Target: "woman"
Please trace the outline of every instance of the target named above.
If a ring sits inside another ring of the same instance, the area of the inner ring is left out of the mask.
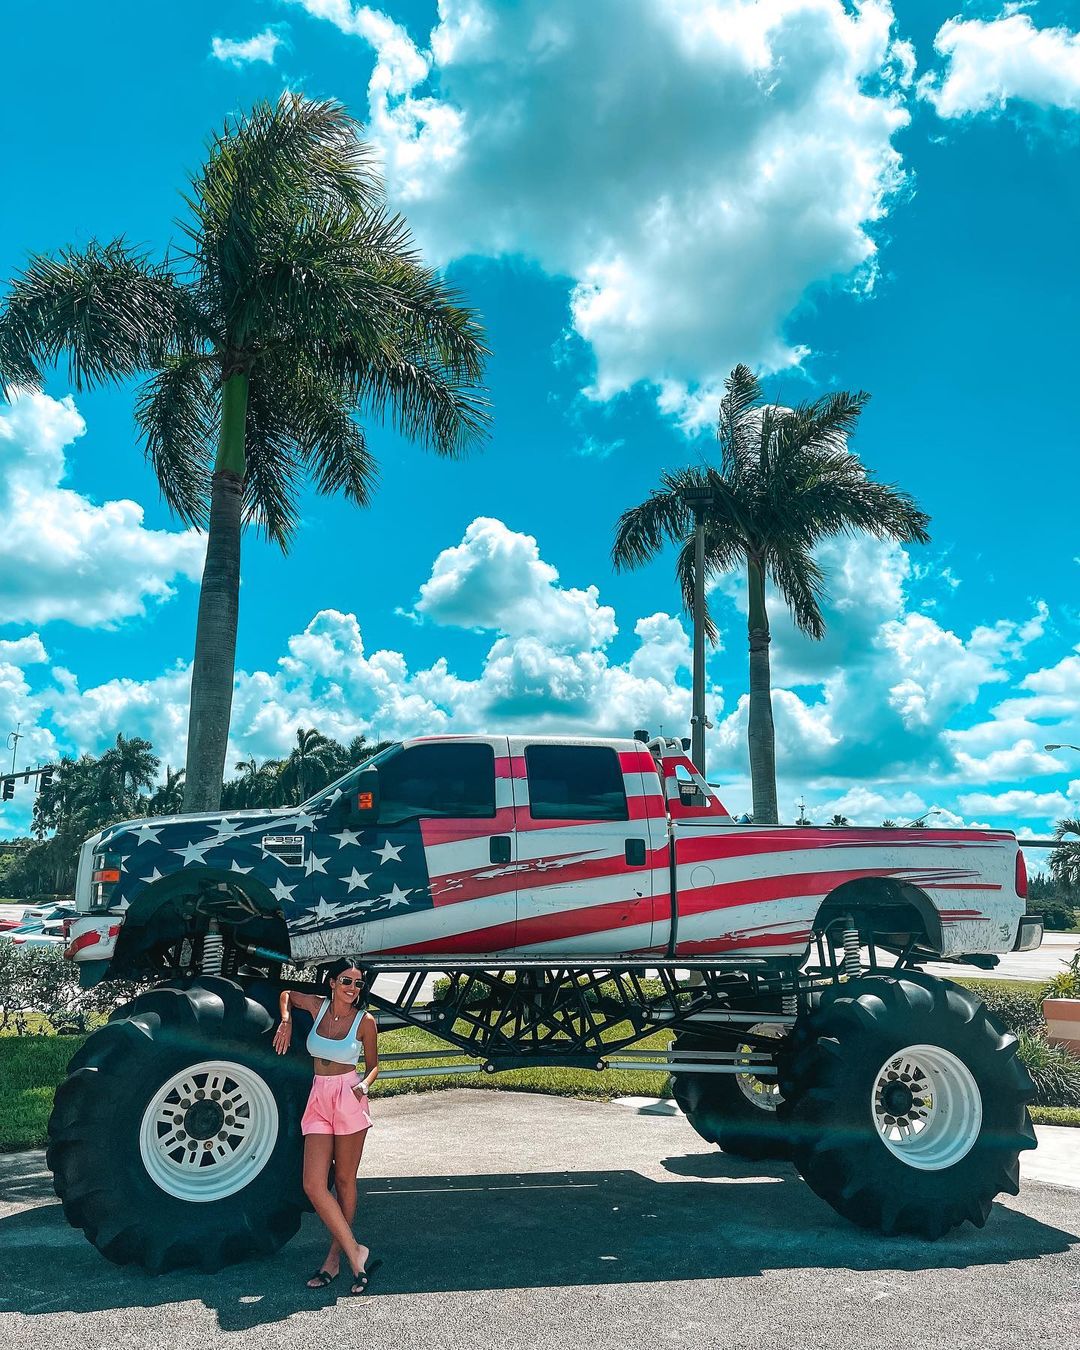
[[[324,999],[286,989],[280,995],[281,1021],[274,1035],[274,1049],[280,1054],[288,1053],[292,1034],[291,1008],[296,1007],[312,1014],[314,1021],[306,1043],[314,1062],[315,1076],[301,1125],[305,1140],[303,1184],[305,1192],[332,1237],[330,1248],[321,1268],[306,1281],[308,1289],[323,1289],[338,1276],[342,1252],[348,1260],[354,1277],[350,1292],[354,1295],[364,1294],[370,1278],[382,1261],[369,1262],[370,1248],[356,1242],[351,1227],[356,1208],[357,1172],[371,1118],[367,1092],[379,1073],[376,1021],[361,1003],[365,982],[362,970],[343,959],[329,969],[330,997]],[[330,1165],[334,1168],[334,1194],[327,1188]],[[366,1072],[361,1078],[356,1065],[362,1053]]]

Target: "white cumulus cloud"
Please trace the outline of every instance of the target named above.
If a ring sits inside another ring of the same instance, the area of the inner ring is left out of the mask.
[[[438,623],[482,630],[494,630],[516,638],[534,636],[551,647],[603,648],[617,633],[613,608],[599,604],[599,591],[594,584],[583,590],[561,588],[557,569],[541,559],[536,539],[511,530],[499,520],[481,517],[470,523],[460,544],[442,551],[435,560],[430,578],[421,586],[416,611]]]
[[[102,626],[145,613],[147,602],[160,602],[173,596],[177,578],[199,579],[206,543],[196,530],[175,532],[145,528],[143,508],[131,500],[95,501],[61,485],[66,473],[65,450],[85,432],[85,424],[70,396],[57,400],[40,393],[23,393],[0,408],[0,614],[6,623],[40,624],[59,619],[83,626]]]
[[[310,13],[371,44],[377,57],[368,92],[370,136],[382,152],[391,198],[405,209],[426,253],[441,262],[468,255],[525,256],[570,284],[571,328],[590,345],[597,365],[588,394],[603,401],[645,380],[657,388],[661,407],[693,425],[714,414],[717,382],[739,360],[773,371],[799,364],[806,352],[786,331],[789,317],[809,287],[826,283],[865,289],[874,281],[876,249],[873,231],[905,177],[893,137],[909,120],[902,100],[914,66],[910,46],[895,39],[889,0],[768,0],[524,0],[511,6],[484,0],[440,0],[438,21],[424,43],[378,10],[340,0],[292,0]]]
[[[1071,655],[1039,667],[1030,656],[1056,639],[1040,604],[1029,619],[998,620],[959,632],[917,610],[919,581],[899,544],[836,540],[820,553],[831,577],[827,640],[816,646],[797,636],[774,597],[773,676],[781,813],[790,820],[803,796],[815,821],[840,813],[861,824],[915,817],[934,807],[933,825],[986,822],[1045,831],[1063,813],[1076,811],[1080,779],[1064,788],[1071,760],[1042,752],[1043,741],[1069,741],[1080,698]],[[343,741],[362,733],[372,740],[457,732],[628,735],[639,727],[680,737],[690,729],[690,644],[684,620],[663,611],[625,619],[620,646],[614,612],[594,586],[566,586],[535,539],[494,518],[479,517],[457,543],[438,552],[419,589],[414,614],[425,624],[486,634],[487,652],[466,666],[443,656],[424,666],[412,663],[404,650],[370,648],[356,614],[325,608],[284,642],[280,657],[267,668],[237,670],[228,762],[286,755],[300,726],[314,726]],[[176,767],[184,758],[190,668],[179,663],[144,681],[118,677],[91,686],[50,662],[38,636],[0,642],[0,727],[21,721],[34,755],[103,750],[118,732],[149,737],[164,761]],[[709,771],[729,809],[747,811],[745,615],[738,612],[739,593],[712,592],[719,622],[729,625],[729,697],[713,680],[707,689]],[[1008,697],[986,710],[986,696],[1008,686]]]
[[[1037,29],[1029,13],[1011,12],[992,20],[950,18],[937,33],[933,46],[947,60],[944,72],[932,72],[919,81],[919,94],[932,103],[940,118],[957,118],[973,114],[1001,112],[1010,100],[1021,100],[1037,107],[1080,111],[1080,34],[1063,27]]]
[[[264,62],[270,65],[274,64],[276,52],[283,39],[273,28],[268,28],[246,40],[225,39],[216,36],[212,39],[211,50],[213,57],[220,61],[239,67],[256,62]]]
[[[26,667],[48,666],[49,655],[39,635],[35,633],[12,640],[0,640],[0,734],[18,729],[21,739],[16,743],[15,768],[33,767],[56,760],[57,744],[53,731],[42,724],[42,701],[32,690]],[[24,833],[29,829],[33,800],[33,787],[17,782],[14,797],[10,802],[0,802],[0,837]],[[3,771],[11,769],[10,750],[6,754]]]

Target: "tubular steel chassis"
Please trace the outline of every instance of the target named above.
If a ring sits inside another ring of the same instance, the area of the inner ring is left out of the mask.
[[[735,1074],[775,1077],[776,1037],[756,1031],[757,1027],[791,1027],[814,993],[862,970],[880,971],[877,948],[870,946],[868,967],[853,963],[851,950],[837,952],[824,934],[816,936],[816,963],[804,966],[804,958],[680,958],[676,965],[656,957],[555,965],[545,960],[462,958],[441,967],[406,959],[374,960],[368,967],[367,1005],[378,1014],[381,1032],[410,1025],[433,1033],[448,1044],[446,1049],[380,1053],[381,1077],[395,1078],[546,1067]],[[661,1031],[691,1032],[715,1038],[717,1045],[704,1050],[629,1047]],[[450,986],[429,1002],[419,1001],[425,978],[434,972],[447,976]],[[894,969],[909,966],[930,955],[912,946],[895,952]],[[382,979],[384,975],[405,976],[395,991]],[[289,985],[324,994],[325,985]],[[659,993],[642,985],[646,977],[662,986]]]

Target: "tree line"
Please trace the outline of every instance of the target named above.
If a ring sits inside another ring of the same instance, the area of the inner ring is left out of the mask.
[[[108,826],[130,819],[177,814],[184,810],[184,770],[162,765],[149,740],[121,735],[103,754],[61,758],[50,783],[35,798],[31,838],[13,841],[15,847],[0,855],[0,897],[20,899],[49,895],[68,895],[73,891],[79,848],[85,839]],[[280,759],[241,759],[221,789],[221,808],[226,811],[284,807],[301,803],[390,743],[369,741],[360,734],[344,744],[312,728],[297,728],[295,745]]]

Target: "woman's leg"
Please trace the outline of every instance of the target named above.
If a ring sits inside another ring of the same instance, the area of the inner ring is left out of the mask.
[[[347,1256],[354,1271],[359,1270],[366,1259],[367,1251],[359,1247],[337,1201],[327,1188],[327,1177],[335,1143],[334,1136],[323,1134],[310,1134],[305,1137],[303,1183],[305,1192],[320,1218],[341,1250]]]
[[[363,1150],[367,1128],[354,1134],[334,1137],[334,1188],[341,1211],[351,1230],[356,1210],[357,1173]],[[333,1275],[339,1270],[341,1249],[336,1239],[331,1244],[323,1268]],[[367,1249],[360,1245],[365,1262]]]

